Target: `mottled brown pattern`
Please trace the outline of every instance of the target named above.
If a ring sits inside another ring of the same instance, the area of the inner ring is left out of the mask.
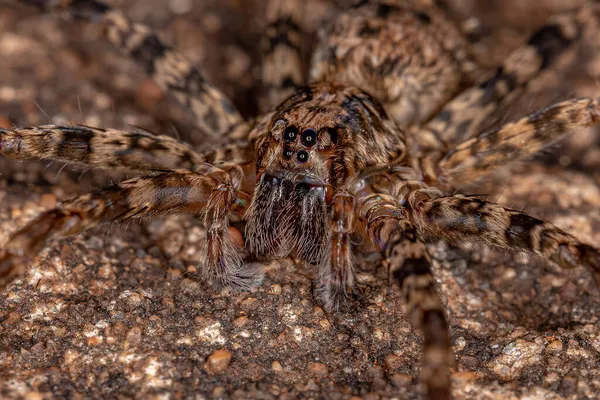
[[[104,23],[106,38],[117,49],[139,63],[162,89],[173,95],[181,105],[187,109],[193,115],[198,126],[208,135],[216,137],[227,133],[244,121],[229,99],[208,82],[201,70],[192,64],[174,50],[162,42],[150,28],[130,21],[118,11],[98,1],[63,0],[59,2],[45,1],[28,1],[49,9],[65,9],[76,18],[91,19]]]
[[[303,19],[305,10],[304,2],[300,0],[269,0],[267,8],[267,26],[264,33],[262,47],[263,56],[262,75],[262,82],[265,93],[261,103],[263,111],[269,111],[294,92],[296,88],[302,86],[305,82],[303,74],[302,63],[303,34],[300,24]]]
[[[205,211],[214,209],[215,195],[223,192],[222,188],[233,186],[229,181],[220,183],[220,179],[226,178],[224,171],[215,170],[208,174],[202,175],[186,170],[175,170],[152,176],[135,178],[107,188],[66,201],[53,210],[47,211],[11,236],[9,243],[5,245],[0,256],[0,284],[4,286],[16,277],[24,272],[27,264],[50,238],[72,236],[101,223],[114,222],[122,222],[130,219],[158,215],[164,215],[185,213],[198,214],[206,213],[205,220],[216,226],[219,217]]]
[[[0,129],[0,152],[5,156],[21,160],[30,159],[44,159],[92,166],[96,168],[113,168],[117,167],[141,171],[183,168],[194,170],[208,160],[185,143],[171,137],[140,132],[131,132],[82,126],[67,127],[63,126],[46,125],[30,128]]]
[[[454,25],[445,18],[444,13],[435,7],[420,4],[402,5],[393,1],[363,2],[343,13],[326,29],[321,32],[322,39],[314,54],[310,78],[315,81],[336,81],[359,87],[376,96],[400,126],[405,127],[428,120],[442,105],[453,97],[471,78],[476,66],[470,59],[467,44]]]
[[[593,126],[600,121],[600,99],[572,99],[551,106],[512,123],[507,123],[498,129],[486,132],[472,139],[463,142],[447,153],[438,165],[438,179],[440,183],[448,184],[455,187],[472,182],[496,168],[508,163],[530,157],[569,134],[581,128]]]
[[[422,128],[417,129],[419,134],[430,138],[433,137],[440,141],[439,145],[450,148],[476,135],[484,123],[488,121],[495,111],[515,101],[526,89],[527,85],[542,72],[552,67],[561,56],[579,45],[578,39],[584,35],[584,30],[593,30],[599,20],[596,14],[598,6],[591,3],[576,12],[571,12],[554,17],[545,25],[532,34],[527,43],[522,47],[515,50],[493,74],[460,94],[442,108],[440,112]]]
[[[385,256],[385,262],[401,290],[408,316],[415,327],[422,330],[424,337],[421,376],[428,389],[428,396],[432,399],[451,399],[449,369],[454,365],[454,356],[452,352],[449,328],[445,318],[443,306],[437,293],[435,279],[431,270],[431,259],[424,244],[408,218],[408,212],[392,197],[376,198],[380,195],[371,195],[359,200],[359,211],[371,241],[380,248]]]
[[[105,23],[107,40],[145,67],[158,86],[171,93],[195,116],[197,124],[209,133],[222,136],[232,145],[201,155],[179,140],[152,135],[84,127],[44,126],[0,131],[0,153],[17,158],[45,158],[101,167],[112,166],[165,172],[134,179],[63,203],[13,234],[0,255],[2,287],[26,272],[28,263],[49,239],[72,235],[103,222],[115,222],[157,214],[191,213],[202,217],[206,229],[201,274],[210,285],[247,289],[261,283],[261,264],[247,264],[227,233],[231,218],[245,220],[248,248],[256,260],[292,257],[316,270],[321,299],[329,310],[335,310],[352,290],[354,281],[350,235],[361,236],[380,250],[403,295],[411,322],[424,335],[422,375],[429,399],[451,399],[450,371],[453,361],[449,329],[436,288],[425,241],[442,239],[456,243],[469,242],[531,252],[563,268],[586,267],[600,284],[600,251],[548,223],[488,201],[443,192],[473,181],[498,166],[533,155],[570,132],[599,123],[599,100],[570,99],[494,130],[477,134],[482,121],[499,107],[508,104],[541,71],[551,67],[556,57],[577,41],[589,21],[600,15],[598,2],[589,2],[579,11],[553,19],[502,65],[492,77],[458,94],[478,74],[466,40],[436,3],[414,0],[401,5],[388,1],[361,1],[341,12],[324,32],[312,64],[312,84],[299,89],[269,112],[245,123],[227,99],[204,79],[203,73],[159,40],[149,28],[131,22],[118,12],[94,0],[27,1],[52,8],[57,5],[72,16]],[[296,23],[302,14],[289,3],[273,2],[266,34],[268,84],[276,89],[266,102],[276,101],[288,85],[301,83],[299,64],[300,30]],[[268,72],[284,57],[289,63],[273,75]]]

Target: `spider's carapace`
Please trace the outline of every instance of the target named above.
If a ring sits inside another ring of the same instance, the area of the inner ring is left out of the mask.
[[[358,89],[341,85],[324,83],[311,86],[298,91],[284,102],[250,133],[250,137],[256,160],[256,183],[253,200],[247,213],[249,240],[252,249],[259,255],[278,257],[292,255],[313,264],[322,262],[329,239],[328,218],[331,204],[337,196],[355,195],[364,188],[363,174],[367,171],[387,170],[395,166],[413,167],[404,135],[377,101],[365,92]]]

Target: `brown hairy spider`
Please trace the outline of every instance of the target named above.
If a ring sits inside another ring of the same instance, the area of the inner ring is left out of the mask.
[[[252,255],[263,259],[294,257],[315,267],[318,272],[318,294],[327,308],[335,311],[354,285],[351,236],[362,236],[381,252],[401,290],[411,322],[424,333],[422,375],[429,399],[450,399],[450,370],[453,360],[449,330],[430,267],[431,259],[424,242],[442,239],[454,243],[469,242],[531,252],[565,269],[584,265],[600,283],[600,251],[544,221],[488,201],[452,193],[452,189],[474,181],[502,165],[527,158],[571,132],[600,122],[600,99],[568,99],[491,131],[480,131],[482,124],[498,109],[515,100],[531,79],[552,66],[557,57],[576,43],[587,25],[599,19],[598,3],[591,1],[581,9],[553,18],[505,61],[492,76],[478,81],[468,42],[435,1],[360,1],[343,12],[323,31],[312,60],[309,86],[305,87],[300,66],[301,8],[293,1],[272,1],[264,44],[266,56],[263,80],[269,90],[264,107],[269,111],[252,121],[244,121],[228,99],[206,80],[201,71],[159,40],[149,28],[131,22],[116,10],[96,0],[25,0],[48,9],[58,9],[74,17],[105,24],[107,40],[146,68],[155,81],[193,114],[200,129],[227,137],[229,146],[202,155],[180,140],[165,136],[80,126],[68,127],[51,125],[0,130],[0,153],[16,159],[50,159],[105,168],[124,168],[148,173],[59,204],[13,234],[0,255],[1,287],[23,274],[28,265],[49,239],[74,235],[97,224],[150,216],[186,213],[202,215],[207,232],[201,273],[209,284],[247,290],[261,282],[262,270],[245,262],[226,232],[230,221],[246,221],[247,248]]]

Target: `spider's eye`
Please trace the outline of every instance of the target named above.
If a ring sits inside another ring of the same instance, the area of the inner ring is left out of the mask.
[[[293,127],[288,127],[284,132],[283,137],[285,142],[291,142],[295,141],[296,137],[297,137],[298,131],[295,127],[291,126]]]
[[[294,153],[292,150],[283,148],[283,158],[287,160],[291,159],[293,157]]]
[[[313,129],[308,128],[302,132],[301,139],[301,143],[305,146],[310,147],[308,146],[313,146],[317,141],[317,132]]]
[[[303,163],[307,161],[309,157],[309,156],[308,152],[302,150],[298,152],[296,156],[298,162]]]

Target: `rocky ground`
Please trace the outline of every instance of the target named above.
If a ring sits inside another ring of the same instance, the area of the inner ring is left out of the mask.
[[[376,254],[358,253],[358,293],[340,313],[327,314],[314,299],[313,272],[288,260],[267,264],[264,285],[246,293],[214,292],[194,279],[203,230],[195,218],[180,217],[129,225],[101,227],[72,239],[52,241],[23,277],[0,294],[0,397],[13,399],[72,398],[364,398],[420,398],[419,373],[420,336],[406,322],[397,289],[390,286]],[[600,393],[600,293],[585,270],[557,271],[529,256],[473,247],[454,248],[434,243],[435,271],[448,311],[456,357],[453,391],[456,399],[593,399]],[[132,124],[157,132],[177,134],[202,148],[213,144],[194,129],[188,119],[138,69],[99,40],[99,28],[65,21],[53,15],[42,15],[16,1],[0,1],[0,126],[72,122],[130,130]],[[212,80],[232,98],[247,116],[255,114],[260,55],[256,45],[263,22],[264,1],[114,0],[130,17],[160,29],[165,40],[177,45],[187,57],[206,68]],[[508,169],[467,191],[489,194],[491,199],[551,221],[589,243],[600,243],[600,135],[590,129],[564,142],[553,152]],[[0,243],[4,243],[12,232],[57,202],[123,177],[116,173],[83,171],[45,163],[0,160]],[[452,16],[476,32],[475,52],[485,68],[501,60],[552,13],[583,1],[450,0]],[[560,73],[544,75],[523,100],[505,113],[511,117],[567,96],[599,96],[600,58],[590,44],[566,60]],[[335,9],[325,1],[309,0],[308,29],[313,29]]]

